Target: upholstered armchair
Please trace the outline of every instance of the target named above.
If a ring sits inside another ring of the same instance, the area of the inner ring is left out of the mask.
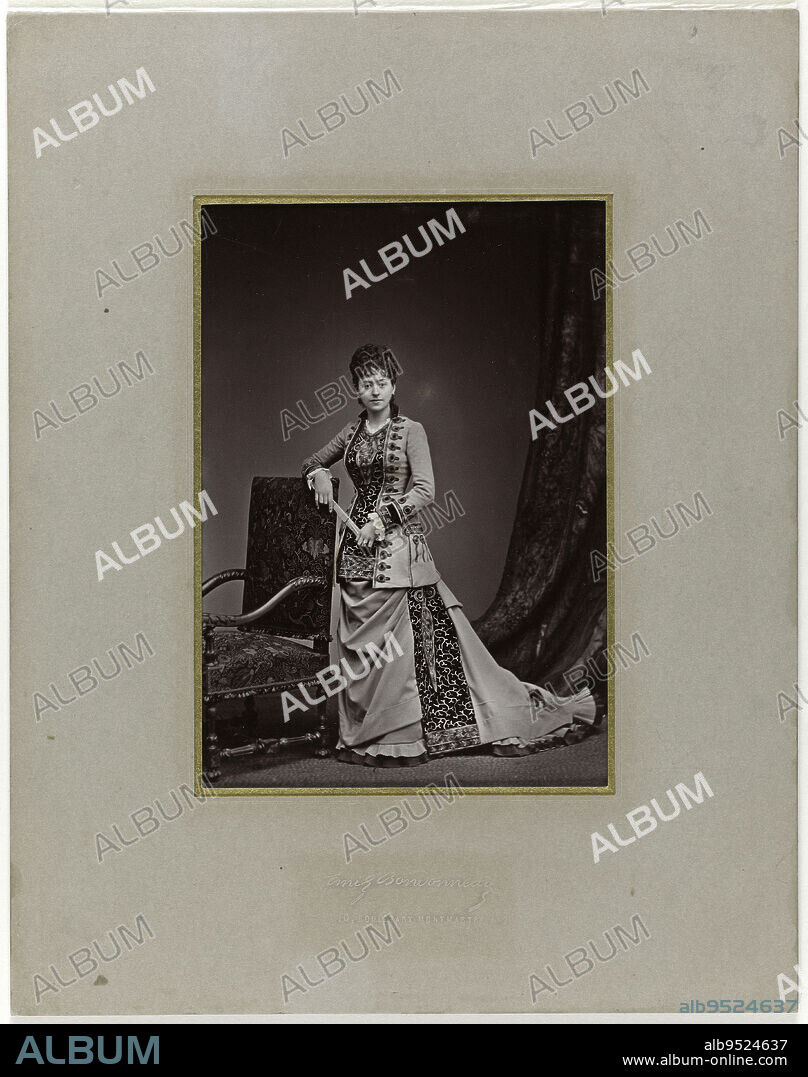
[[[273,754],[289,744],[312,744],[315,756],[327,757],[325,701],[311,708],[316,728],[297,737],[258,738],[256,698],[288,691],[300,700],[302,692],[320,686],[315,676],[329,664],[330,618],[336,531],[336,516],[317,506],[301,478],[253,478],[249,515],[246,568],[222,571],[202,583],[202,597],[230,581],[243,581],[242,613],[230,615],[203,614],[202,685],[203,725],[203,768],[210,783],[221,779],[221,760],[259,754]],[[245,700],[242,722],[247,732],[246,743],[221,748],[218,735],[219,703],[231,700]],[[334,480],[334,497],[338,496],[338,480]],[[297,640],[311,641],[311,647]]]

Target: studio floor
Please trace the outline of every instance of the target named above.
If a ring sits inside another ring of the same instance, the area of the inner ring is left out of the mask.
[[[284,749],[277,755],[222,761],[222,778],[216,784],[216,789],[239,788],[417,788],[433,783],[443,786],[449,773],[462,787],[582,787],[605,786],[608,781],[608,737],[603,729],[579,743],[520,757],[497,757],[485,750],[448,755],[416,767],[385,769],[342,763],[333,758],[318,759],[295,747]]]

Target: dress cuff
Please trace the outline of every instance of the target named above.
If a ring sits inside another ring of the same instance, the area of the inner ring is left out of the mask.
[[[304,475],[305,480],[310,490],[311,489],[314,475],[319,471],[326,471],[330,476],[330,469],[323,466],[319,466],[312,469]]]
[[[377,511],[383,522],[386,528],[389,528],[403,523],[403,518],[396,503],[391,501],[386,505],[381,506]]]

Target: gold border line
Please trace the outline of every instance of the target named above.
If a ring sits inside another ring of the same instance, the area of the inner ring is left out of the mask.
[[[309,204],[430,202],[603,201],[605,205],[606,344],[606,365],[612,367],[614,346],[613,289],[607,270],[613,258],[613,193],[554,193],[497,195],[483,194],[431,195],[196,195],[193,200],[194,244],[193,298],[194,350],[193,391],[194,426],[193,439],[194,489],[197,500],[202,487],[201,376],[201,268],[202,206],[214,204]],[[194,529],[194,793],[199,797],[304,796],[370,796],[413,795],[429,791],[426,786],[407,787],[271,788],[257,787],[212,789],[202,784],[202,527]],[[615,686],[613,670],[608,673],[606,731],[608,742],[608,785],[592,787],[459,787],[463,795],[615,795]],[[611,395],[606,401],[606,419],[607,541],[614,541],[614,407]],[[613,566],[607,565],[607,650],[613,647],[615,636],[615,583]]]

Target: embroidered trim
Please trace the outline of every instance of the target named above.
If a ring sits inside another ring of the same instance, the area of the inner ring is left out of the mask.
[[[459,643],[451,617],[435,586],[408,589],[408,605],[413,632],[416,681],[421,704],[423,734],[431,755],[479,745],[481,739],[462,662]]]
[[[360,426],[349,444],[344,457],[346,469],[356,489],[349,513],[350,518],[361,527],[370,513],[374,510],[384,482],[383,445],[390,424],[371,436]],[[337,578],[345,580],[373,580],[376,562],[376,552],[357,549],[355,536],[346,527],[343,531],[339,552]]]
[[[410,534],[410,540],[412,544],[413,554],[413,562],[425,561],[433,561],[425,536],[418,534]]]
[[[421,609],[421,622],[422,644],[425,654],[430,681],[433,691],[437,694],[438,690],[435,663],[435,643],[434,622],[425,597],[421,591],[420,601]]]
[[[481,741],[477,724],[471,726],[459,727],[434,734],[428,741],[430,756],[455,751],[480,745]]]

